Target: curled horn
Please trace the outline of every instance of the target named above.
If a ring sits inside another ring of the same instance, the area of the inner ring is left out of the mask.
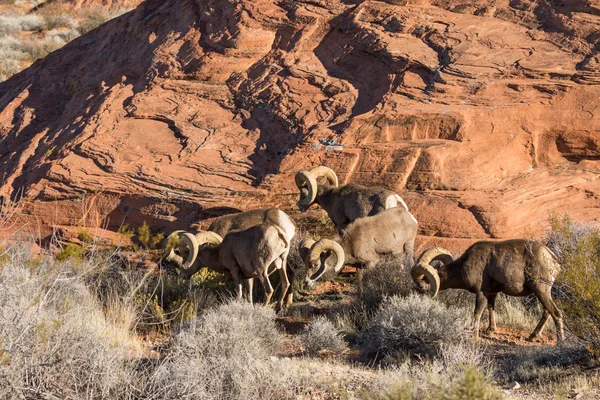
[[[336,173],[331,169],[327,167],[323,166],[318,166],[313,168],[308,172],[310,172],[317,178],[323,176],[328,180],[329,184],[335,187],[339,187],[338,179]]]
[[[301,197],[301,198],[298,202],[298,206],[307,206],[313,203],[316,197],[317,193],[317,186],[316,177],[310,171],[304,170],[298,172],[295,177],[295,181],[298,188],[301,189],[306,188],[308,192],[306,196]]]
[[[452,255],[446,250],[442,248],[438,247],[434,247],[428,249],[424,251],[417,261],[417,263],[431,264],[431,262],[439,260],[445,265],[453,261],[454,261]]]
[[[424,280],[426,280],[429,286],[428,292],[431,297],[435,297],[439,291],[440,285],[439,275],[436,269],[431,266],[431,262],[436,261],[440,261],[445,265],[448,263],[454,261],[451,255],[446,249],[435,247],[426,250],[419,258],[415,266],[411,270],[411,275],[413,280],[417,285],[421,286]]]
[[[309,238],[306,238],[300,242],[299,249],[299,254],[300,256],[307,268],[310,268],[310,254],[312,246],[315,244],[315,241]]]
[[[198,254],[199,246],[195,236],[193,234],[179,230],[181,231],[176,231],[169,235],[165,242],[163,253],[162,260],[171,261],[175,262],[181,270],[187,270],[193,264],[196,259]],[[188,249],[188,256],[186,260],[182,262],[182,258],[175,253],[174,249],[175,247],[180,250]]]
[[[310,252],[310,256],[309,258],[311,263],[319,261],[322,253],[330,249],[336,256],[336,265],[334,266],[334,270],[337,274],[341,270],[344,264],[345,254],[343,249],[340,244],[332,240],[328,239],[322,239],[312,245]],[[311,279],[315,280],[322,276],[326,269],[326,265],[323,261],[321,268],[315,274]]]
[[[417,263],[411,270],[411,275],[413,280],[417,285],[421,285],[424,279],[426,279],[429,285],[428,293],[432,298],[437,296],[439,289],[440,285],[440,281],[438,273],[431,265],[422,263]]]
[[[214,245],[218,245],[222,243],[223,239],[217,233],[210,231],[198,231],[195,236],[199,246],[206,244]]]

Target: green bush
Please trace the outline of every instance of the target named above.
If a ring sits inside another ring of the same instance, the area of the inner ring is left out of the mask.
[[[84,256],[85,258],[86,251],[83,247],[75,244],[69,243],[63,247],[55,257],[56,261],[64,261],[68,259],[83,260]]]
[[[137,229],[138,237],[139,242],[147,249],[151,249],[155,248],[161,243],[164,238],[164,234],[162,233],[155,234],[153,235],[149,226],[145,221],[142,226]]]
[[[557,290],[556,299],[564,314],[566,328],[572,333],[589,344],[589,350],[600,357],[600,231],[593,225],[574,222],[569,216],[555,217],[551,219],[551,232],[547,244],[560,259],[562,269],[554,285]]]
[[[490,384],[483,373],[474,367],[468,367],[463,373],[461,377],[448,388],[444,390],[439,390],[438,394],[430,397],[433,400],[494,400],[504,398],[497,389]],[[432,391],[435,393],[435,389]]]

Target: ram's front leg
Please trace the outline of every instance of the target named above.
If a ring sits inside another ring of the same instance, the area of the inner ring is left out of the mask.
[[[233,280],[236,293],[236,297],[237,301],[242,299],[243,290],[242,285],[243,281],[242,277],[241,272],[238,268],[235,269],[231,271],[231,275]]]
[[[250,279],[244,279],[243,281],[244,285],[245,297],[246,301],[250,302],[250,304],[253,304],[253,283],[254,279],[252,278],[248,278]]]

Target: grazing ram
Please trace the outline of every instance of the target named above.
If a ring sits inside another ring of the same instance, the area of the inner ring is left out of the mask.
[[[338,186],[338,179],[334,171],[324,166],[319,166],[308,170],[299,171],[296,175],[295,181],[300,193],[300,199],[297,204],[301,211],[305,211],[313,204],[319,204],[327,213],[340,234],[347,225],[359,218],[375,215],[384,210],[396,207],[401,207],[408,210],[406,204],[402,198],[393,191],[378,187],[367,187],[355,184],[349,184]]]
[[[512,296],[526,296],[532,294],[539,300],[544,309],[544,313],[528,340],[532,340],[539,336],[551,314],[556,326],[559,343],[564,339],[562,316],[551,296],[551,288],[555,278],[559,271],[559,266],[553,253],[546,247],[535,240],[515,239],[497,242],[485,241],[477,242],[468,248],[462,256],[454,260],[447,250],[439,248],[430,248],[423,253],[411,271],[412,278],[421,290],[427,290],[432,297],[436,296],[439,290],[455,288],[464,289],[476,294],[474,318],[474,337],[478,339],[480,320],[487,303],[489,318],[488,334],[496,330],[494,311],[496,297],[500,292]]]
[[[225,215],[217,218],[208,226],[208,231],[216,233],[221,237],[225,237],[228,232],[235,230],[243,230],[253,226],[265,223],[279,226],[285,234],[287,242],[291,243],[296,231],[296,227],[294,221],[284,212],[276,208],[269,208],[265,209],[256,209],[238,213]],[[287,260],[290,249],[288,245],[287,250],[283,256],[283,266],[286,270],[289,281],[293,283],[295,276],[293,269],[287,267]],[[293,301],[293,287],[289,286],[288,292],[285,296],[285,302],[286,306],[290,306]],[[244,281],[246,291],[252,292],[253,281]]]
[[[373,268],[379,263],[382,256],[387,254],[394,255],[404,255],[413,263],[414,241],[417,233],[418,225],[416,220],[405,208],[395,207],[381,212],[375,215],[358,219],[347,226],[340,239],[336,241],[328,239],[322,239],[316,242],[309,239],[301,243],[300,254],[307,266],[305,282],[309,288],[330,268],[328,261],[333,254],[337,260],[333,269],[337,274],[344,265],[353,265],[357,267],[359,291],[362,291],[362,276],[364,268]]]
[[[231,231],[222,238],[214,232],[200,232],[195,235],[187,232],[177,231],[168,236],[162,259],[174,263],[179,271],[181,277],[188,279],[203,267],[207,267],[214,271],[227,274],[233,279],[238,300],[242,297],[242,284],[246,283],[249,289],[246,299],[252,303],[252,283],[254,278],[259,278],[265,290],[265,304],[268,304],[274,291],[269,280],[269,275],[274,268],[279,271],[282,287],[282,291],[276,307],[277,311],[281,309],[285,295],[290,285],[284,266],[284,259],[288,252],[290,244],[284,231],[278,225],[264,224],[259,224],[244,230]],[[188,256],[185,260],[173,250],[176,248],[180,254],[187,252]]]

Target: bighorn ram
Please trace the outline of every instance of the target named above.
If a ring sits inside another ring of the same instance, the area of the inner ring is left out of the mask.
[[[277,310],[281,309],[285,295],[290,285],[284,266],[284,259],[288,252],[290,244],[284,231],[278,225],[264,224],[259,224],[244,230],[231,231],[222,238],[214,232],[200,232],[195,235],[182,231],[177,231],[168,236],[163,259],[175,263],[182,277],[188,279],[204,266],[212,270],[227,274],[233,279],[238,300],[242,297],[242,285],[244,281],[248,284],[250,289],[247,293],[247,300],[252,301],[252,280],[257,277],[261,282],[265,291],[265,304],[268,304],[273,293],[273,289],[268,279],[271,269],[277,269],[280,275],[282,287],[282,292],[277,304]],[[188,255],[185,260],[175,252],[174,247],[182,253],[187,251]]]
[[[405,253],[412,265],[413,260],[414,242],[418,226],[416,219],[405,209],[400,207],[395,207],[381,212],[375,215],[358,219],[347,226],[341,238],[336,241],[328,239],[322,239],[316,242],[310,239],[304,241],[301,245],[300,254],[307,266],[307,271],[305,282],[309,287],[330,268],[327,262],[330,256],[335,255],[336,263],[333,268],[336,273],[340,271],[344,265],[353,265],[357,267],[359,290],[362,291],[362,276],[363,268],[373,268],[380,260],[381,256],[385,254],[398,255]]]
[[[551,296],[551,287],[560,268],[553,253],[546,247],[534,240],[516,239],[498,242],[480,241],[469,247],[462,256],[454,260],[447,250],[439,248],[430,248],[423,253],[411,271],[412,278],[421,290],[427,290],[432,297],[436,296],[439,290],[454,288],[465,289],[476,294],[476,300],[474,316],[474,338],[478,339],[480,319],[487,302],[489,314],[488,334],[496,330],[494,311],[496,297],[501,292],[511,296],[526,296],[532,294],[540,301],[544,309],[543,316],[529,338],[530,341],[539,336],[551,314],[556,326],[559,343],[564,339],[562,316]],[[441,262],[441,266],[437,263],[431,265],[435,261]]]
[[[241,230],[249,228],[256,225],[266,223],[278,226],[284,231],[288,243],[291,243],[296,231],[296,227],[294,221],[284,212],[276,208],[270,208],[266,209],[256,209],[234,214],[225,215],[215,219],[208,228],[208,231],[215,233],[224,238],[227,233],[233,230]],[[293,303],[293,290],[290,285],[289,292],[286,294],[285,303],[288,307]],[[253,280],[244,281],[246,287],[244,289],[250,293],[252,292]],[[287,275],[290,282],[294,282],[294,271],[291,269],[286,269]],[[283,268],[287,267],[287,258],[290,250],[289,245],[284,255]]]
[[[348,184],[338,187],[338,179],[334,171],[324,166],[319,166],[308,170],[304,170],[297,173],[295,178],[296,184],[300,191],[300,199],[297,204],[301,211],[305,211],[314,203],[318,204],[325,210],[340,233],[350,223],[359,218],[375,215],[386,209],[400,206],[408,210],[405,202],[399,195],[390,190],[378,187],[367,187],[355,184]]]

